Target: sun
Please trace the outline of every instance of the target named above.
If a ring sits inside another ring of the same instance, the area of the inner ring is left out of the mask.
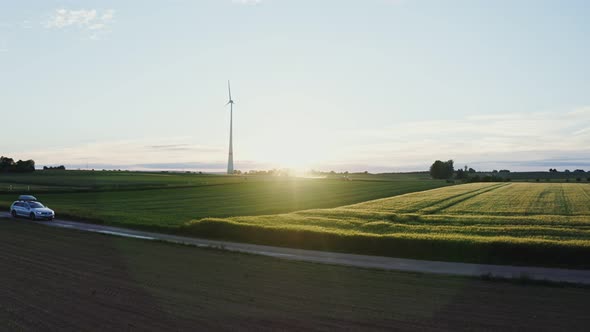
[[[266,163],[272,165],[273,168],[287,168],[294,171],[303,172],[309,170],[322,161],[323,154],[321,149],[316,144],[305,138],[298,137],[293,138],[278,140],[265,144],[264,148],[257,151],[257,160],[262,160]]]

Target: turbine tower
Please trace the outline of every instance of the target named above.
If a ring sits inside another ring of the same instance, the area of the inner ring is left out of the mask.
[[[233,155],[233,107],[234,101],[232,100],[231,93],[231,89],[229,80],[228,79],[228,84],[229,100],[226,106],[229,104],[230,106],[230,130],[229,151],[228,161],[227,172],[229,174],[233,174],[234,172]]]

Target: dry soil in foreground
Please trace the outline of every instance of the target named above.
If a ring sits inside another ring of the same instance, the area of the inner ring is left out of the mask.
[[[284,261],[271,258],[175,245],[50,228],[19,221],[0,220],[0,330],[105,330],[294,329],[414,329],[583,330],[590,326],[587,310],[590,300],[590,289],[586,288],[535,285],[407,273],[401,273]]]

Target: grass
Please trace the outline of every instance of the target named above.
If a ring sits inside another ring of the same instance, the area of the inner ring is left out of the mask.
[[[588,326],[588,300],[590,289],[565,285],[545,285],[527,282],[522,285],[514,282],[362,269],[281,260],[273,258],[101,235],[53,228],[22,222],[0,221],[0,264],[1,268],[0,325],[1,330],[223,330],[465,330],[585,330]]]
[[[186,231],[197,235],[249,242],[316,249],[341,251],[410,258],[489,263],[555,266],[590,268],[590,204],[590,185],[559,183],[475,183],[408,194],[330,209],[315,209],[284,214],[223,218],[205,218],[196,220],[185,226]]]
[[[425,179],[423,174],[414,174],[390,176],[351,175],[352,181],[344,181],[336,176],[324,179],[313,179],[266,176],[230,176],[160,173],[114,172],[67,172],[52,171],[23,175],[0,175],[0,183],[12,183],[19,185],[47,186],[47,192],[32,192],[42,201],[56,211],[56,215],[122,226],[177,229],[191,220],[201,218],[282,213],[307,209],[335,207],[369,200],[439,187],[448,185],[443,181]],[[0,207],[7,209],[20,192],[0,194]],[[63,192],[65,186],[77,189]]]

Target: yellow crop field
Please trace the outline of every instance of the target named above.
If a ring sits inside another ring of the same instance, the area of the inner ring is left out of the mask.
[[[225,218],[221,219],[207,218],[190,222],[186,228],[197,233],[245,241],[277,244],[286,242],[290,246],[360,252],[369,252],[382,255],[440,259],[512,263],[523,264],[530,263],[556,265],[567,262],[582,266],[590,266],[590,258],[580,256],[582,252],[590,254],[590,185],[573,183],[473,183],[417,192],[330,209],[307,210],[284,214]]]

